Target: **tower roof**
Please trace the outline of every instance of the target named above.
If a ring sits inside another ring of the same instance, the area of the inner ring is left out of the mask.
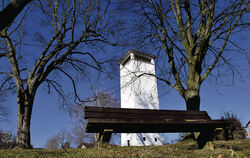
[[[119,60],[118,64],[119,66],[122,62],[123,64],[123,61],[127,59],[128,56],[132,53],[136,55],[141,56],[148,58],[153,59],[157,58],[157,56],[150,54],[146,53],[136,50],[130,49],[132,50],[130,50]]]

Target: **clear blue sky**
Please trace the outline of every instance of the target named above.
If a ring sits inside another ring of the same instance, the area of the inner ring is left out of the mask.
[[[205,110],[214,119],[219,119],[223,112],[232,112],[239,117],[244,125],[250,120],[250,66],[244,58],[236,54],[234,58],[233,57],[234,64],[241,74],[243,79],[242,79],[236,74],[234,85],[230,85],[231,80],[231,76],[223,77],[228,81],[216,81],[212,79],[207,79],[203,84],[201,88],[201,110]],[[41,87],[40,87],[37,92],[35,99],[31,123],[31,142],[34,147],[44,147],[46,140],[55,135],[60,129],[64,128],[70,130],[72,122],[67,111],[61,110],[59,108],[58,98],[55,93],[49,94]],[[176,109],[185,110],[185,103],[184,101],[175,90],[171,90],[169,93],[160,97],[160,109]],[[16,132],[16,125],[17,117],[16,100],[15,96],[11,96],[4,104],[7,105],[11,114],[8,122],[0,122],[0,129],[11,131],[14,135]],[[96,88],[99,89],[115,89],[119,98],[119,66],[117,65],[116,69],[117,75],[115,79],[111,81],[111,80],[103,78]],[[243,48],[248,48],[247,52],[249,53],[249,38],[245,37],[250,35],[249,31],[247,31],[238,35],[238,41],[242,44]],[[78,87],[79,93],[83,98],[91,95],[93,93],[89,90],[89,86],[87,83],[81,82]],[[116,53],[120,57],[128,51],[126,50],[120,50]],[[40,25],[32,23],[31,25],[27,26],[28,30],[32,30],[34,26]],[[29,54],[40,48],[34,48],[34,50],[26,50]],[[159,94],[162,94],[161,90]]]

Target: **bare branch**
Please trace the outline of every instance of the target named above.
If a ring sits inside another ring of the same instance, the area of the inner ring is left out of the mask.
[[[64,93],[63,95],[63,91],[62,88],[60,84],[53,80],[50,80],[46,78],[44,81],[48,83],[48,85],[51,84],[53,88],[54,88],[57,93],[61,98],[63,101],[66,106],[67,104],[67,98],[66,100]],[[50,86],[49,89],[50,91]],[[60,88],[57,88],[58,87]]]
[[[234,29],[237,25],[237,24],[241,18],[244,13],[243,11],[240,15],[239,14],[235,22],[236,23],[231,24],[233,23],[231,21],[230,28],[229,27],[228,31],[223,44],[220,50],[213,63],[207,70],[203,76],[202,75],[201,82],[203,82],[204,81],[214,68],[221,56],[226,46],[229,39],[230,35]],[[244,8],[246,9],[248,5],[247,6],[246,4]],[[237,15],[233,16],[236,18]]]
[[[8,53],[0,53],[0,58],[5,57],[7,57]]]
[[[2,83],[0,87],[0,91],[9,90],[15,88],[13,87],[12,86],[7,88],[8,89],[3,89],[3,88],[5,85],[6,84],[13,78],[11,77],[9,77],[5,79]]]
[[[1,31],[5,28],[11,25],[11,24],[14,20],[15,18],[29,2],[33,1],[31,0],[12,0],[7,7],[4,8],[0,13],[0,20],[1,22],[0,27],[0,31]]]
[[[92,54],[88,52],[83,53],[81,52],[72,52],[72,54],[75,54],[86,55],[90,56],[92,60],[96,63],[100,71],[102,69],[100,64]]]
[[[19,29],[19,28],[23,23],[24,20],[28,14],[28,10],[30,9],[27,9],[21,19],[18,24],[12,31],[8,33],[8,37],[9,36],[14,32]]]
[[[72,75],[70,75],[66,72],[60,68],[58,67],[55,68],[59,70],[64,74],[71,80],[73,87],[75,96],[75,100],[74,101],[78,100],[78,101],[82,102],[82,101],[79,97],[77,93],[76,85],[74,79],[70,76]]]
[[[7,74],[9,76],[14,78],[13,74],[6,72],[0,72],[0,76],[2,74]]]

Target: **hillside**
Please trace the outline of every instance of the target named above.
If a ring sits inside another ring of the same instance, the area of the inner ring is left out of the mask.
[[[39,157],[43,158],[52,157],[70,157],[68,158],[77,157],[91,157],[89,158],[98,157],[185,157],[189,158],[194,157],[205,157],[209,158],[216,157],[214,158],[233,157],[250,157],[250,139],[243,139],[245,140],[223,141],[215,141],[215,151],[200,150],[196,148],[195,142],[190,141],[173,144],[166,145],[162,146],[140,147],[108,147],[100,149],[95,148],[81,149],[67,149],[68,153],[61,149],[60,150],[44,149],[17,150],[9,149],[0,149],[0,158],[14,158]]]

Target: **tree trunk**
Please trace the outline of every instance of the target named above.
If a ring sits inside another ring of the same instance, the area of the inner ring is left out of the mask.
[[[199,90],[193,89],[188,89],[186,92],[185,100],[186,104],[187,111],[188,110],[193,110],[200,111],[200,97]]]
[[[18,116],[17,125],[17,131],[16,142],[18,147],[23,148],[31,148],[30,137],[30,126],[32,110],[34,98],[34,95],[30,95],[27,91],[23,92],[21,92],[19,91],[17,95]]]
[[[200,67],[198,66],[194,67],[191,67],[189,72],[189,76],[187,82],[187,91],[186,89],[184,98],[186,103],[186,106],[187,110],[194,110],[199,111],[200,109],[200,92],[199,94],[200,88],[200,71],[197,70],[197,67]]]

